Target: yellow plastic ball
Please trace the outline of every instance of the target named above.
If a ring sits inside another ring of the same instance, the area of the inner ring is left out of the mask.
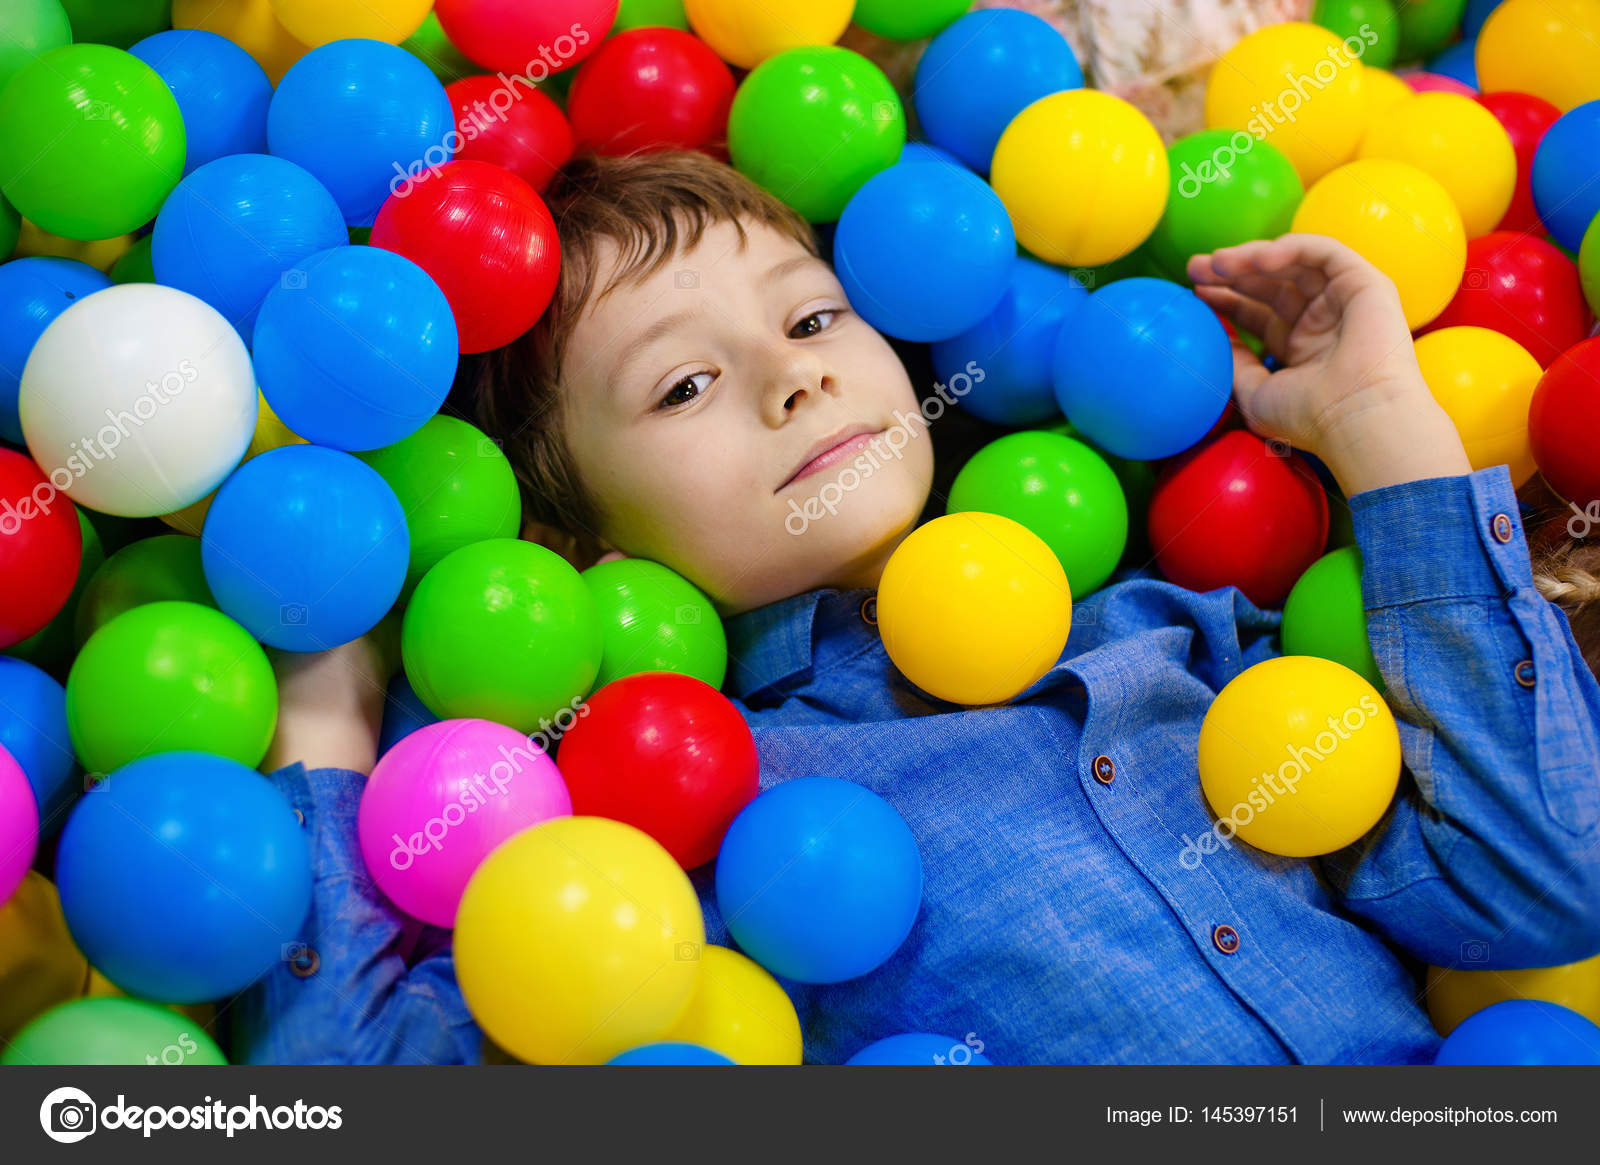
[[[172,0],[172,23],[174,28],[210,31],[233,41],[248,52],[266,72],[274,86],[290,68],[310,47],[298,40],[283,27],[276,17],[271,0]]]
[[[1456,426],[1473,470],[1500,464],[1508,464],[1512,484],[1520,487],[1536,470],[1527,427],[1531,401],[1542,371],[1536,359],[1517,342],[1500,333],[1479,326],[1444,327],[1415,340],[1416,355],[1423,377],[1434,397]]]
[[[1475,59],[1478,81],[1482,92],[1513,90],[1538,96],[1566,111],[1600,97],[1600,0],[1505,0],[1492,10],[1476,41]]]
[[[724,947],[707,946],[702,950],[700,983],[681,1018],[661,1039],[693,1043],[716,1051],[741,1065],[798,1065],[802,1063],[802,1031],[794,1006],[778,982],[766,971],[744,955]]]
[[[500,1047],[524,1061],[545,1064],[602,1064],[626,1049],[661,1040],[680,1017],[699,983],[705,929],[698,899],[686,873],[663,847],[634,826],[601,817],[573,816],[553,819],[515,835],[490,853],[468,883],[459,906],[453,942],[458,980],[466,1004],[485,1033]]]
[[[105,239],[88,241],[67,238],[45,231],[25,218],[20,221],[20,231],[14,253],[14,257],[55,257],[78,261],[103,272],[109,272],[112,267],[134,244],[135,238],[130,234]]]
[[[412,35],[422,23],[433,6],[433,0],[362,0],[358,3],[330,3],[326,0],[270,0],[276,18],[289,34],[310,47],[317,47],[339,39],[366,38],[397,44]]]
[[[1444,91],[1416,94],[1388,109],[1370,128],[1359,150],[1361,158],[1385,158],[1414,165],[1440,182],[1457,206],[1469,240],[1494,230],[1509,207],[1517,177],[1516,157],[1508,134],[1492,113],[1473,99]]]
[[[762,0],[761,4],[746,0],[684,0],[684,10],[692,30],[723,59],[747,70],[779,52],[802,46],[831,45],[839,39],[849,24],[855,0]]]
[[[1467,1017],[1493,1004],[1514,999],[1542,1000],[1569,1008],[1600,1024],[1600,955],[1579,962],[1548,968],[1508,970],[1464,970],[1429,967],[1425,999],[1430,1018],[1439,1034],[1446,1036]]]
[[[1311,656],[1281,656],[1250,667],[1221,689],[1205,716],[1199,736],[1198,765],[1204,796],[1218,819],[1219,838],[1232,834],[1253,847],[1282,856],[1304,857],[1332,852],[1357,840],[1378,822],[1395,795],[1401,768],[1400,740],[1393,715],[1378,692],[1359,674],[1341,664]]]
[[[1460,213],[1442,184],[1413,165],[1384,159],[1362,159],[1333,170],[1309,189],[1292,221],[1292,230],[1332,236],[1361,254],[1395,283],[1409,328],[1416,330],[1436,317],[1452,299],[1465,272],[1467,239]]]
[[[1009,212],[1019,243],[1036,257],[1060,265],[1097,266],[1129,254],[1150,235],[1165,209],[1169,183],[1168,157],[1158,132],[1142,112],[1124,100],[1096,90],[1076,89],[1049,95],[1026,107],[1004,130],[991,161],[991,185]]]
[[[258,416],[252,439],[240,464],[266,451],[288,445],[307,442],[287,428],[271,409],[265,398],[258,390]],[[195,536],[201,535],[205,519],[216,493],[214,489],[210,494],[181,510],[161,516],[161,520],[175,530]]]
[[[1059,560],[1042,539],[1014,520],[985,512],[962,512],[935,518],[908,536],[894,552],[881,575],[876,606],[878,627],[891,660],[911,682],[938,698],[963,705],[986,705],[1008,700],[1034,683],[1059,659],[1070,630],[1072,596]]]
[[[1343,40],[1327,29],[1303,21],[1265,25],[1241,39],[1217,60],[1210,75],[1205,96],[1206,127],[1245,130],[1279,148],[1289,158],[1306,186],[1353,157],[1366,127],[1366,101],[1360,55],[1368,47],[1359,35]]]

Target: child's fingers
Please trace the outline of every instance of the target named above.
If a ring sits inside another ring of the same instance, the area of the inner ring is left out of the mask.
[[[1249,397],[1271,375],[1257,355],[1242,343],[1235,343],[1232,348],[1233,360],[1235,393]]]
[[[1270,308],[1260,301],[1243,295],[1231,287],[1200,284],[1194,289],[1199,298],[1239,327],[1262,339],[1268,350],[1281,356],[1288,333],[1288,325]]]
[[[1230,282],[1250,273],[1282,279],[1293,283],[1308,302],[1321,293],[1338,269],[1350,259],[1360,259],[1347,248],[1324,235],[1284,235],[1275,240],[1260,240],[1218,250],[1210,256],[1209,270],[1218,278]]]

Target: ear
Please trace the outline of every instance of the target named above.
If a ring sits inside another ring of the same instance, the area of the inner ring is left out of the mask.
[[[558,554],[577,570],[581,571],[602,561],[610,561],[625,557],[596,536],[579,536],[550,524],[529,518],[525,520],[520,536],[524,540],[538,544]]]

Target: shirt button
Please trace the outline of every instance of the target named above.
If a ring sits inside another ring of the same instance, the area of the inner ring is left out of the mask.
[[[289,961],[290,970],[295,976],[303,979],[308,978],[316,973],[320,967],[320,957],[314,949],[308,946],[299,946]]]
[[[1092,763],[1092,772],[1095,779],[1104,785],[1110,785],[1115,777],[1115,769],[1114,762],[1107,756],[1102,754],[1095,757]]]
[[[1494,515],[1491,522],[1491,527],[1494,538],[1502,544],[1509,543],[1512,539],[1514,531],[1513,524],[1509,516],[1502,512]]]
[[[1535,684],[1534,662],[1530,659],[1526,659],[1515,665],[1514,674],[1517,682],[1526,688],[1532,688]]]
[[[865,623],[876,626],[877,622],[876,615],[876,596],[869,596],[860,604],[860,616]]]
[[[1230,955],[1236,952],[1240,945],[1240,939],[1236,930],[1229,925],[1223,924],[1214,928],[1212,936],[1214,944],[1220,952]]]

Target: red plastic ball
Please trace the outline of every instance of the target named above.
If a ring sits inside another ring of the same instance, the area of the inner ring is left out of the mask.
[[[1279,606],[1301,574],[1324,552],[1329,526],[1328,500],[1314,472],[1301,458],[1240,429],[1182,454],[1163,469],[1154,488],[1149,514],[1148,534],[1160,569],[1175,584],[1201,592],[1234,585],[1259,607]]]
[[[11,647],[41,630],[59,613],[71,594],[81,564],[82,536],[75,507],[65,495],[59,492],[35,463],[19,452],[0,449],[0,649]]]
[[[1543,367],[1548,367],[1562,352],[1586,338],[1594,321],[1583,293],[1577,266],[1556,245],[1531,235],[1498,230],[1468,242],[1466,271],[1452,301],[1422,332],[1463,325],[1483,327],[1501,333],[1524,347]]]
[[[687,870],[714,859],[730,822],[758,793],[758,756],[751,732],[734,704],[702,680],[676,673],[644,672],[617,679],[589,697],[587,714],[561,738],[556,760],[571,794],[574,814],[607,817],[634,825],[658,841]]]
[[[651,150],[676,148],[702,150],[725,159],[728,117],[736,86],[730,68],[704,42],[682,30],[660,27],[644,27],[624,32],[609,40],[577,72],[566,104],[578,144],[603,154],[624,155]]]
[[[540,196],[522,179],[500,167],[477,161],[450,162],[409,182],[386,201],[376,217],[369,243],[399,253],[419,265],[433,278],[453,308],[463,354],[498,348],[526,332],[550,303],[559,274],[560,250],[554,221]]]
[[[1490,111],[1506,130],[1513,146],[1517,168],[1517,177],[1512,200],[1505,214],[1497,225],[1496,230],[1530,232],[1541,235],[1546,232],[1535,210],[1531,188],[1531,171],[1536,150],[1546,131],[1561,115],[1561,110],[1551,103],[1530,94],[1510,91],[1477,94],[1474,99]]]
[[[1534,460],[1550,488],[1563,499],[1583,510],[1592,523],[1600,514],[1600,458],[1595,451],[1600,439],[1600,337],[1583,341],[1558,357],[1542,375],[1530,403],[1529,432]]]
[[[542,192],[557,169],[567,162],[575,151],[571,127],[558,105],[542,92],[520,81],[508,85],[496,76],[467,76],[445,89],[454,109],[460,144],[453,158],[457,161],[478,161],[500,166],[526,181],[535,191]]]
[[[466,56],[488,70],[531,77],[537,80],[575,65],[599,48],[616,20],[620,0],[437,0],[433,8],[448,39]]]

